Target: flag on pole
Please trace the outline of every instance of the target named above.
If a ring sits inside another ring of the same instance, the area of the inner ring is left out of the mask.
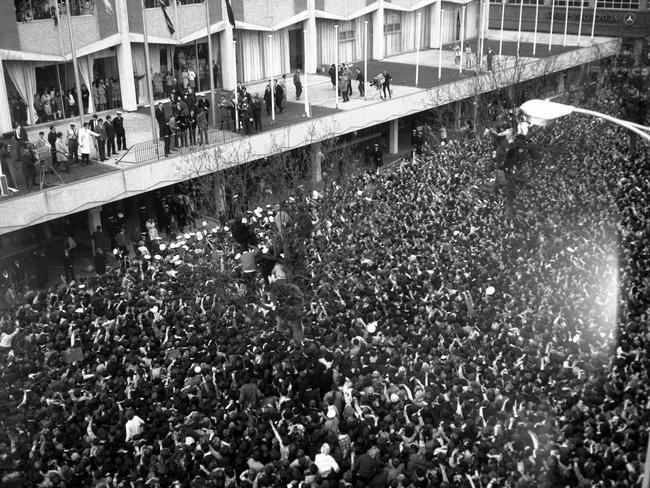
[[[232,27],[235,28],[235,19],[230,0],[225,0],[226,7],[227,11],[228,20]]]
[[[166,5],[165,0],[158,0],[158,3],[160,6],[166,22],[168,30],[171,36],[173,36],[175,32],[175,29],[173,24],[171,20],[166,11]]]
[[[110,0],[104,0],[104,4],[106,12],[110,17],[113,13],[113,8],[111,3]]]

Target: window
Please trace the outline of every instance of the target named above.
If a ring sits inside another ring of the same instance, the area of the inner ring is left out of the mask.
[[[56,2],[49,0],[14,0],[16,16],[16,20],[20,22],[29,22],[34,20],[51,19],[57,19],[57,11]],[[89,15],[94,15],[95,11],[95,0],[70,0],[70,11],[72,16]],[[58,2],[59,12],[59,17],[65,16],[67,11],[65,1]]]
[[[399,32],[401,31],[401,14],[398,12],[386,12],[385,16],[384,33],[388,33]]]
[[[354,40],[355,36],[354,23],[351,21],[345,21],[340,24],[339,31],[339,41],[341,42]]]
[[[145,0],[145,8],[156,8],[160,7],[160,0]],[[170,0],[162,0],[166,7],[169,7]]]
[[[587,0],[556,0],[555,3],[556,6],[561,6],[566,7],[567,3],[569,7],[580,7],[582,2],[585,10],[589,8],[589,1]],[[577,18],[576,21],[578,20]]]
[[[639,0],[598,0],[597,8],[602,8],[617,9],[632,10],[639,10]]]
[[[540,5],[544,5],[544,0],[510,0],[509,4],[513,4],[520,5],[518,4],[529,5],[533,5],[537,4]]]

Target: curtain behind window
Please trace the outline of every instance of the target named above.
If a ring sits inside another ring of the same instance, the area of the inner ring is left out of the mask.
[[[4,61],[4,65],[14,85],[20,96],[27,106],[27,123],[31,125],[35,123],[37,119],[36,113],[34,107],[34,96],[37,90],[36,83],[35,64],[31,62],[19,61]]]

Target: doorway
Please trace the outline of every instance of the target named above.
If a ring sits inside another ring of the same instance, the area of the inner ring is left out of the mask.
[[[292,72],[298,69],[304,70],[304,47],[303,30],[299,29],[289,30],[289,45],[290,65],[290,69]]]

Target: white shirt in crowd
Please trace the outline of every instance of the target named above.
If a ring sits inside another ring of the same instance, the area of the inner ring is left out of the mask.
[[[338,464],[333,457],[329,454],[330,450],[328,445],[324,444],[321,448],[321,452],[315,456],[314,464],[318,467],[318,474],[324,478],[328,476],[333,471],[338,473],[340,469]]]
[[[132,419],[126,422],[126,442],[130,441],[133,437],[142,433],[143,429],[144,422],[141,418],[135,415]]]

